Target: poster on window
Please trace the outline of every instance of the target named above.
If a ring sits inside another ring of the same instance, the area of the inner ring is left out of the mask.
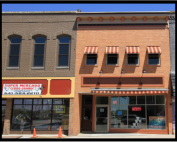
[[[61,105],[57,105],[56,107],[55,105],[55,109],[56,113],[65,113],[65,106]]]
[[[68,130],[68,128],[69,120],[65,120],[64,123],[64,130]]]
[[[41,90],[42,84],[3,84],[3,90],[2,94],[5,95],[41,95]]]
[[[154,129],[161,129],[165,127],[165,117],[151,116],[149,116],[149,128]]]

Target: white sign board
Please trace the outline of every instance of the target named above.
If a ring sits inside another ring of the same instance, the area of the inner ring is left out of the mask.
[[[3,84],[3,90],[2,94],[5,95],[19,95],[17,94],[22,95],[41,95],[41,89],[40,89],[42,86],[42,84]]]

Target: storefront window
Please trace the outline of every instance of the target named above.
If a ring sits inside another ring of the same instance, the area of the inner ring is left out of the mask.
[[[127,128],[127,122],[128,124],[128,128],[131,129],[166,129],[166,125],[165,104],[165,95],[161,95],[141,96],[137,95],[139,96],[118,97],[118,96],[111,97],[111,103],[110,122],[110,128]],[[128,105],[127,103],[128,100]]]
[[[25,130],[33,130],[34,128],[37,130],[43,131],[56,130],[58,131],[60,125],[62,128],[62,130],[68,130],[69,118],[69,99],[14,99],[12,115],[11,124],[11,130],[20,130],[18,131]]]
[[[11,125],[11,130],[19,130],[21,131],[26,130],[30,130],[31,124],[31,119],[32,105],[13,105],[13,111]]]
[[[108,97],[96,97],[96,104],[108,104]]]
[[[3,134],[3,129],[5,116],[6,104],[6,100],[2,100],[2,132]]]
[[[166,125],[165,122],[166,124],[165,118],[166,120],[165,115],[165,105],[154,105],[150,106],[151,105],[147,106],[147,129],[166,129]]]
[[[134,105],[132,106],[128,106],[128,128],[143,129],[147,128],[146,127],[146,123],[145,110],[145,106],[142,106]]]

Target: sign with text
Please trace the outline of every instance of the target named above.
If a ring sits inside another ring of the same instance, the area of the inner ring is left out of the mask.
[[[55,108],[56,113],[65,113],[65,106],[63,105],[56,105]]]
[[[149,128],[154,129],[160,129],[165,128],[165,117],[151,116],[149,116]]]
[[[141,107],[132,107],[132,111],[141,111]]]
[[[42,92],[40,88],[42,87],[42,84],[3,84],[3,90],[2,94],[5,95],[19,95],[17,94],[24,95],[22,94],[27,95],[41,95],[41,91]]]

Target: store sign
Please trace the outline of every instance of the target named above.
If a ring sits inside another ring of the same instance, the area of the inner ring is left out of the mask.
[[[141,111],[141,107],[132,107],[132,111]]]
[[[149,128],[154,129],[161,129],[165,127],[165,117],[151,116],[149,116]]]
[[[113,100],[113,104],[117,104],[117,103],[116,99],[114,102]]]
[[[42,92],[40,88],[42,87],[42,84],[3,84],[3,90],[2,94],[5,95],[19,95],[17,94],[22,95],[41,95],[41,91]]]
[[[56,113],[65,113],[65,106],[63,105],[57,105],[59,106],[55,106]]]

